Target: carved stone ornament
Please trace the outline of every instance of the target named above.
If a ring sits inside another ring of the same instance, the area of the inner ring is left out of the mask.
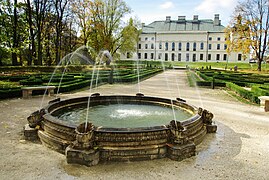
[[[40,123],[43,119],[43,115],[45,114],[45,110],[43,109],[36,111],[31,114],[27,119],[29,123],[29,126],[32,128],[34,128],[38,125],[40,125]]]
[[[181,124],[182,123],[175,120],[171,120],[173,121],[170,121],[170,123],[169,127],[172,134],[171,141],[172,139],[173,143],[178,144],[185,144],[188,140],[188,139],[185,132],[186,130],[186,128]]]
[[[75,129],[76,135],[76,141],[73,142],[73,147],[76,148],[81,149],[85,149],[92,148],[93,147],[94,137],[94,125],[91,123],[82,123]]]
[[[199,108],[198,111],[198,113],[201,117],[203,121],[203,123],[210,125],[212,124],[213,114],[205,109]]]

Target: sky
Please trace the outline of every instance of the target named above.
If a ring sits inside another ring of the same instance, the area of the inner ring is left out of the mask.
[[[165,20],[166,16],[171,16],[171,20],[177,20],[179,16],[186,16],[186,19],[193,19],[193,15],[198,15],[200,19],[214,19],[214,14],[220,14],[220,18],[222,25],[226,26],[229,22],[234,9],[237,4],[238,0],[124,0],[128,6],[132,9],[132,14],[125,18],[134,17],[138,18],[141,22],[147,25],[154,21],[159,20]]]

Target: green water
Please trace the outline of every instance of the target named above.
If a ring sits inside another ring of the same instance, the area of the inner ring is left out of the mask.
[[[122,104],[115,104],[111,105],[102,105],[90,107],[88,121],[92,123],[96,126],[99,126],[115,128],[124,128],[147,127],[165,125],[169,124],[170,121],[174,119],[173,113],[171,108],[159,106],[149,105],[144,105]],[[60,111],[52,113],[53,115],[64,121],[68,121],[69,122],[77,125],[83,122],[85,122],[86,118],[87,108],[83,107],[76,108],[65,108]],[[175,109],[176,120],[179,121],[185,120],[191,117],[193,115],[188,112],[181,109]]]

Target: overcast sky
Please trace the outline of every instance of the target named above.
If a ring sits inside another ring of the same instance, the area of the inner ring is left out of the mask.
[[[220,18],[223,25],[228,25],[231,16],[238,1],[239,0],[124,0],[127,4],[132,10],[132,16],[136,16],[141,22],[148,24],[156,20],[165,20],[165,16],[171,16],[171,20],[177,20],[177,16],[186,16],[186,19],[192,19],[194,15],[199,15],[199,19],[213,19],[215,14],[220,14]]]

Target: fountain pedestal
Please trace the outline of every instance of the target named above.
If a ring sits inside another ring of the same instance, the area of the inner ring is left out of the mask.
[[[167,155],[170,159],[178,161],[188,158],[195,155],[196,150],[195,152],[196,147],[194,143],[194,142],[189,141],[188,138],[186,131],[186,128],[179,122],[175,120],[172,120],[170,123],[169,127],[170,131],[170,142],[171,143],[167,144]]]
[[[88,166],[92,166],[98,164],[100,158],[98,149],[94,149],[94,126],[90,123],[82,123],[75,129],[76,135],[76,140],[70,145],[66,148],[65,153],[67,161],[67,163],[73,164],[79,164]]]
[[[168,144],[167,147],[167,154],[168,158],[172,159],[173,160],[180,161],[190,157],[195,156],[196,148],[195,144],[193,142],[189,142],[191,143],[181,145],[175,144]]]
[[[92,166],[98,164],[99,162],[99,152],[98,150],[90,149],[84,149],[86,150],[71,148],[73,147],[69,146],[66,149],[66,155],[67,163],[72,164],[79,164],[88,166]]]
[[[26,124],[23,129],[24,129],[24,134],[25,140],[34,141],[39,140],[38,133],[38,129],[36,128],[31,128],[29,124]]]
[[[41,121],[42,123],[43,117],[41,117],[45,114],[44,109],[39,110],[41,111],[36,111],[31,114],[27,119],[28,120],[28,124],[25,125],[23,129],[24,131],[24,136],[26,140],[33,141],[39,140],[38,134],[38,130],[40,126]]]

